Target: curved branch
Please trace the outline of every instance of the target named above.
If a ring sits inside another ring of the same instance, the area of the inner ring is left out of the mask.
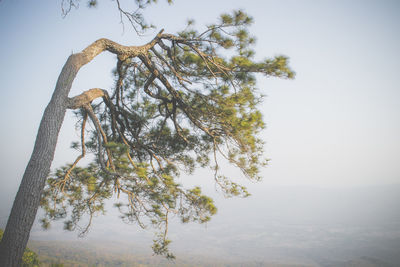
[[[85,91],[79,95],[71,98],[68,98],[68,109],[76,109],[81,108],[90,103],[94,100],[100,97],[104,97],[108,95],[107,91],[103,89],[98,88],[95,88]]]
[[[89,62],[98,55],[104,51],[107,51],[111,53],[116,54],[121,61],[123,61],[128,58],[136,57],[140,55],[145,55],[149,49],[155,46],[160,39],[164,30],[162,29],[153,40],[146,44],[141,46],[125,46],[105,38],[102,38],[96,41],[83,50],[82,53],[76,54],[78,58],[79,57],[81,65],[87,64]]]
[[[61,190],[59,191],[63,192],[66,184],[72,171],[76,166],[81,159],[85,157],[86,153],[85,138],[85,128],[88,116],[88,114],[89,113],[85,112],[82,123],[81,130],[81,155],[78,156],[74,162],[66,172],[64,176],[64,179],[57,183],[56,186],[60,186],[62,183]]]

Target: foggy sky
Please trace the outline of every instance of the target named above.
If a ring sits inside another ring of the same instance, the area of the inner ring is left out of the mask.
[[[149,21],[171,33],[183,28],[187,18],[193,17],[199,26],[214,21],[220,13],[242,8],[255,18],[255,23],[250,30],[257,38],[256,52],[259,59],[280,54],[289,55],[291,67],[297,72],[295,81],[259,78],[259,88],[267,96],[261,107],[268,128],[261,134],[265,142],[266,157],[271,158],[271,165],[261,172],[265,180],[260,184],[250,186],[259,188],[275,185],[345,186],[389,184],[399,183],[400,175],[400,96],[399,79],[400,60],[399,49],[400,4],[396,1],[248,1],[190,1],[176,0],[174,5],[169,6],[163,2],[147,10],[145,14]],[[119,21],[119,16],[112,1],[100,1],[100,7],[88,11],[83,1],[79,10],[73,10],[65,19],[61,17],[60,1],[20,1],[2,0],[0,4],[0,74],[2,101],[0,108],[2,130],[0,134],[0,197],[2,222],[9,209],[31,152],[42,113],[51,96],[59,73],[68,56],[73,52],[80,51],[96,39],[104,37],[125,44],[143,44],[158,31],[139,38],[126,23],[124,31]],[[109,88],[113,83],[111,72],[115,65],[115,58],[105,53],[83,68],[79,73],[71,91],[71,96],[93,87]],[[77,153],[69,149],[70,142],[79,138],[74,126],[73,116],[69,112],[62,130],[53,167],[73,161]],[[211,179],[202,178],[202,183],[213,183]]]

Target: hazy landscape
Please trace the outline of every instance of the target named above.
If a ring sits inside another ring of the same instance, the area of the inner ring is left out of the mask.
[[[151,231],[144,231],[135,225],[127,225],[119,221],[115,212],[111,209],[108,215],[97,218],[92,230],[86,238],[78,239],[75,233],[61,231],[62,225],[54,225],[50,231],[43,231],[37,226],[31,236],[30,248],[39,253],[43,263],[62,262],[66,266],[400,266],[400,211],[396,208],[400,200],[400,185],[339,188],[327,188],[303,186],[293,187],[273,187],[257,191],[253,191],[254,195],[247,199],[224,199],[217,196],[220,212],[206,225],[173,223],[170,230],[170,237],[173,241],[172,248],[177,257],[177,261],[169,262],[160,257],[152,256],[150,247],[153,236]]]
[[[48,231],[42,230],[39,223],[43,210],[38,212],[31,232],[28,247],[38,253],[42,267],[167,266],[253,267],[258,266],[286,267],[294,266],[351,267],[396,267],[400,266],[400,53],[400,1],[295,0],[277,1],[210,0],[196,1],[175,0],[95,1],[90,0],[22,1],[0,0],[0,50],[2,97],[0,124],[0,228],[4,229],[33,148],[43,113],[52,95],[62,68],[69,56],[77,53],[101,37],[126,46],[141,46],[154,38],[162,28],[164,33],[175,34],[190,26],[201,32],[233,10],[242,10],[254,18],[248,32],[257,42],[246,51],[245,61],[265,62],[276,56],[287,56],[296,75],[294,81],[255,74],[257,93],[265,96],[258,108],[267,127],[256,134],[264,143],[264,156],[270,160],[268,166],[260,171],[263,182],[255,183],[240,178],[240,171],[221,161],[219,166],[232,181],[246,184],[252,196],[245,199],[236,198],[226,199],[216,192],[210,168],[197,169],[188,178],[184,173],[176,182],[192,187],[199,184],[215,201],[219,212],[206,224],[181,224],[176,217],[169,220],[170,248],[177,260],[171,261],[153,255],[152,244],[155,232],[122,222],[113,204],[119,201],[114,195],[107,205],[106,215],[95,217],[88,235],[78,239],[78,232],[64,232],[62,222],[54,223]],[[119,56],[109,53],[102,53],[79,71],[68,95],[71,99],[91,88],[106,88],[111,96],[115,87]],[[72,142],[81,140],[80,120],[69,109],[59,135],[51,171],[74,161],[81,152],[70,148]],[[158,2],[148,6],[143,14],[146,21],[158,27],[140,36],[126,21],[123,26],[117,6],[120,2],[130,10],[138,2]],[[64,17],[61,5],[75,2],[81,4]],[[78,163],[83,167],[96,157],[91,155]],[[228,57],[236,52],[229,50],[220,55]],[[182,80],[171,77],[174,85]],[[89,123],[86,130],[97,128]],[[160,60],[155,66],[165,66]],[[34,209],[19,209],[21,213]],[[86,7],[98,2],[95,8]],[[193,82],[188,88],[197,88]],[[156,49],[164,50],[157,44]]]

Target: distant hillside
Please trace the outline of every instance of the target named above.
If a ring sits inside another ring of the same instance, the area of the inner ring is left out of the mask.
[[[210,257],[206,257],[199,255],[190,255],[180,256],[176,261],[169,261],[164,258],[136,251],[130,246],[125,246],[120,243],[97,243],[65,241],[33,241],[29,244],[39,255],[42,267],[53,266],[74,267],[93,267],[91,266],[102,267],[116,266],[123,267],[145,267],[168,266],[191,267],[199,266],[222,267],[254,267],[259,266],[282,267],[305,267],[314,265],[309,265],[290,263],[282,263],[251,261],[235,261],[227,259],[221,259]]]
[[[372,257],[363,257],[346,261],[329,261],[302,263],[295,263],[288,260],[279,262],[250,260],[246,261],[223,259],[211,257],[206,257],[203,255],[181,255],[176,261],[169,261],[163,258],[137,252],[130,246],[125,246],[120,243],[98,243],[63,241],[34,241],[29,243],[34,251],[38,252],[41,263],[41,267],[50,267],[54,266],[61,267],[108,267],[112,266],[125,267],[154,267],[161,266],[170,267],[175,266],[184,267],[198,267],[202,266],[206,267],[309,267],[313,266],[336,267],[396,267],[386,262]]]
[[[219,213],[206,225],[189,224],[183,225],[171,219],[170,228],[171,249],[177,257],[176,265],[161,258],[151,256],[152,233],[141,229],[135,225],[127,225],[118,220],[118,214],[111,208],[106,215],[95,218],[92,229],[88,236],[76,243],[64,242],[77,240],[76,233],[62,232],[62,225],[54,225],[51,230],[45,232],[36,227],[31,235],[32,243],[31,247],[37,251],[42,259],[49,263],[58,259],[83,266],[297,266],[375,267],[400,266],[400,214],[398,207],[400,200],[400,185],[389,186],[341,188],[297,187],[277,187],[252,189],[253,196],[247,199],[226,199],[216,196]]]

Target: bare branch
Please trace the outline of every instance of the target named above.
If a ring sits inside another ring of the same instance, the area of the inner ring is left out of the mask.
[[[68,108],[71,109],[76,109],[81,108],[92,102],[94,100],[100,97],[104,97],[107,95],[107,91],[103,89],[98,88],[94,88],[86,91],[77,96],[68,99],[69,105],[68,103]]]

